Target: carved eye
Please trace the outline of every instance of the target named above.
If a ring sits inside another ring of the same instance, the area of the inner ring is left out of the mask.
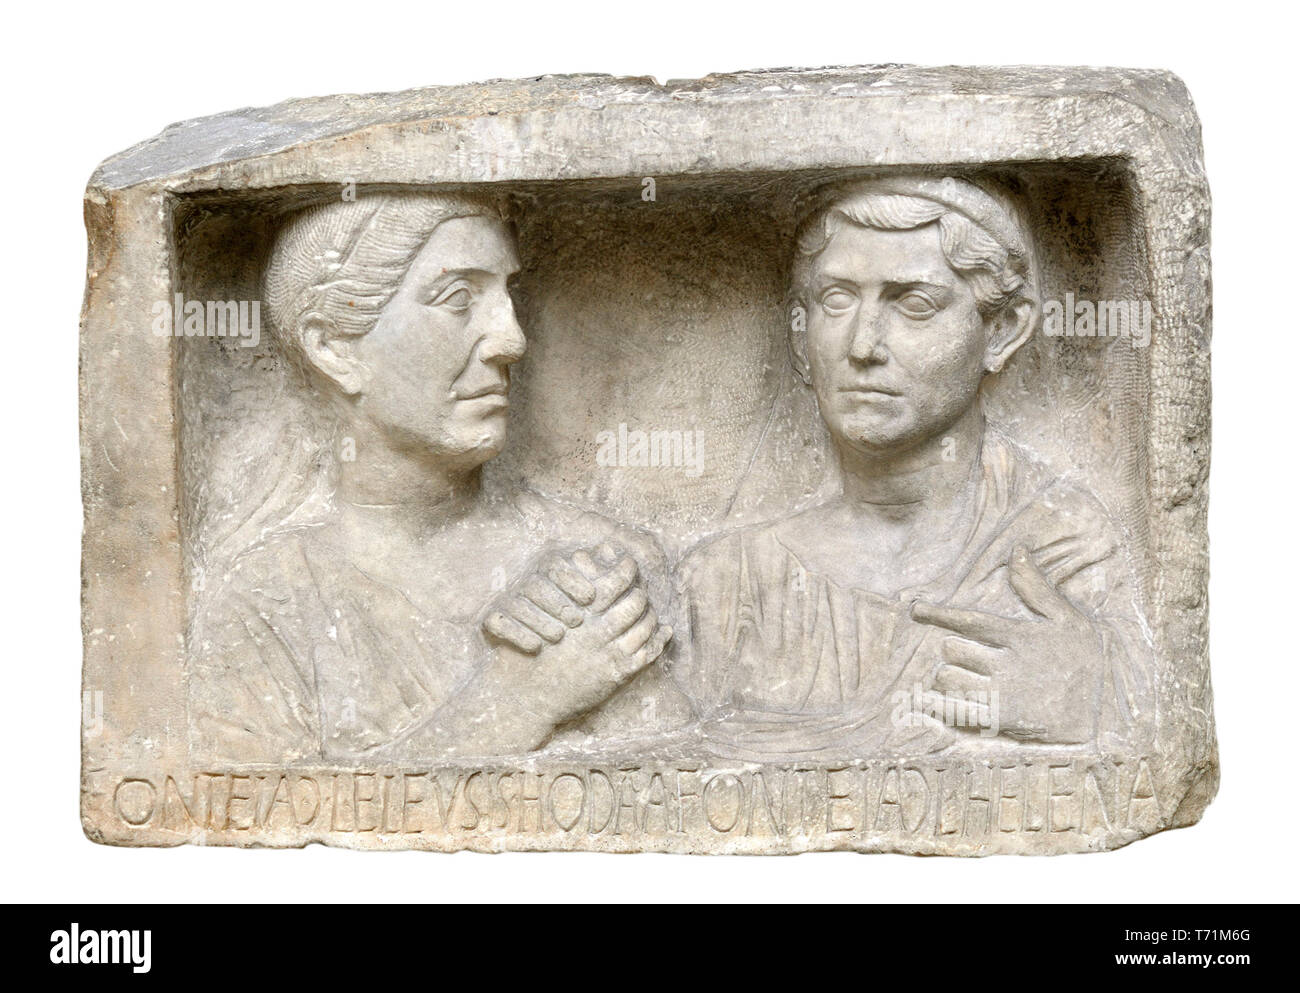
[[[841,314],[852,308],[856,301],[856,297],[847,290],[840,288],[832,288],[821,296],[821,305],[828,313]]]
[[[917,291],[911,291],[898,298],[897,305],[900,311],[907,317],[919,320],[931,317],[938,312],[940,308],[929,296]]]
[[[464,313],[468,310],[472,301],[472,297],[468,289],[462,286],[450,289],[441,295],[432,302],[436,305],[444,307],[458,313]]]

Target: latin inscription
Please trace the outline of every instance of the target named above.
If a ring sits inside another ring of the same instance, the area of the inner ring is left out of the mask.
[[[983,839],[999,835],[1104,835],[1118,830],[1153,831],[1162,826],[1155,779],[1146,760],[1075,760],[1029,762],[750,767],[728,770],[689,765],[564,768],[559,770],[477,769],[342,771],[219,771],[127,777],[115,782],[110,800],[115,817],[127,828],[239,836],[265,832],[309,835],[573,836],[641,838],[693,836],[801,839],[839,836]]]

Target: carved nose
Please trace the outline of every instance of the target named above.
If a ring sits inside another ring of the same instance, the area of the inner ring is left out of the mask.
[[[863,309],[859,315],[849,352],[850,358],[856,362],[864,364],[880,364],[888,360],[888,354],[883,345],[878,316]]]
[[[517,320],[512,302],[508,300],[491,316],[491,328],[482,341],[480,348],[481,359],[486,362],[513,363],[522,358],[526,350],[526,338]]]

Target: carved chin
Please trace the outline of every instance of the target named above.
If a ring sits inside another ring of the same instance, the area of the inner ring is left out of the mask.
[[[506,431],[504,418],[490,418],[474,427],[463,430],[453,437],[444,438],[437,447],[438,451],[456,462],[471,466],[481,464],[495,457],[504,449],[506,440]]]
[[[834,432],[853,447],[871,450],[889,449],[912,441],[917,427],[904,411],[868,411],[858,410],[842,418],[839,431]]]

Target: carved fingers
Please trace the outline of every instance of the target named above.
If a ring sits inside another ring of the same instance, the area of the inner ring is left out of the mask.
[[[544,614],[549,620],[560,622],[569,628],[575,628],[583,622],[583,612],[571,597],[558,585],[542,575],[534,574],[525,579],[519,588],[518,594],[531,608]],[[563,633],[562,629],[554,640],[558,641]]]
[[[923,706],[926,714],[950,727],[966,730],[976,730],[997,727],[995,715],[987,697],[981,699],[964,691],[954,691],[951,687],[945,690],[935,689],[923,694]]]
[[[654,663],[663,653],[673,636],[673,629],[670,625],[662,624],[651,625],[653,629],[647,640],[638,647],[627,650],[628,672],[636,672]]]
[[[593,603],[599,592],[588,577],[575,563],[555,554],[543,562],[536,572],[528,576],[512,591],[498,598],[484,620],[483,629],[490,639],[508,644],[529,655],[537,654],[545,644],[558,644],[567,630],[579,627],[586,617],[583,608]]]
[[[1076,616],[1079,612],[1038,567],[1024,546],[1016,546],[1008,564],[1010,585],[1029,609],[1040,616],[1053,620],[1062,620]]]
[[[637,589],[628,593],[609,613],[614,646],[624,655],[630,655],[638,649],[647,641],[657,625],[657,617],[643,591]]]
[[[563,638],[567,626],[575,626],[581,623],[581,614],[555,586],[548,591],[539,577],[531,577],[517,592],[501,598],[484,620],[484,629],[493,639],[510,643],[527,654],[537,654],[545,643],[556,644]]]
[[[621,555],[606,542],[589,553],[575,552],[574,563],[586,571],[597,591],[591,606],[592,612],[601,612],[596,622],[614,653],[615,663],[620,670],[629,674],[638,671],[651,663],[661,655],[672,635],[672,628],[659,624],[658,616],[643,587],[638,585],[639,571],[632,556]]]
[[[500,607],[490,611],[483,621],[483,628],[491,641],[505,643],[528,655],[534,655],[542,648],[543,640],[525,624],[517,620]]]
[[[1106,669],[1105,646],[1097,623],[1079,610],[1046,575],[1023,546],[1017,546],[1007,562],[1007,578],[1012,589],[1034,617],[1007,617],[981,610],[957,608],[918,601],[912,605],[912,620],[951,632],[938,644],[941,661],[928,688],[946,700],[976,707],[978,720],[983,721],[982,707],[992,704],[991,721],[1009,735],[1066,741],[1083,740],[1088,732],[1079,716],[1091,714]]]
[[[972,674],[987,677],[994,675],[1004,655],[1002,650],[955,637],[945,637],[940,646],[940,654],[948,665],[947,668],[959,668]]]
[[[1038,625],[1038,621],[1006,617],[983,611],[941,606],[917,600],[912,606],[912,618],[919,622],[947,629],[962,637],[996,648],[1010,648],[1023,640],[1027,625]],[[1067,626],[1086,625],[1086,618],[1037,566],[1025,546],[1016,546],[1008,562],[1008,577],[1011,587],[1030,610],[1044,620]]]
[[[582,571],[594,589],[594,595],[589,605],[590,611],[597,614],[604,613],[638,581],[639,571],[635,560],[629,555],[618,555],[607,543],[590,553],[585,550],[576,551],[573,556],[573,564]]]
[[[970,694],[986,694],[993,688],[990,676],[982,674],[960,665],[944,664],[937,670],[932,684],[934,688],[946,694],[957,696],[964,696]]]
[[[671,628],[660,623],[642,583],[636,560],[607,542],[590,549],[579,549],[568,557],[554,553],[512,590],[498,598],[482,623],[490,640],[510,646],[527,655],[536,656],[568,638],[576,641],[564,654],[573,656],[572,664],[578,665],[583,655],[607,660],[612,675],[621,680],[652,663],[661,655],[672,636]]]
[[[514,692],[526,695],[531,709],[557,725],[577,717],[600,704],[662,655],[672,636],[672,628],[662,624],[646,590],[635,559],[606,543],[565,557],[554,555],[495,604],[483,624],[488,635],[520,650],[523,654],[497,653],[498,672]]]
[[[544,565],[542,572],[546,579],[556,587],[575,604],[584,607],[591,604],[596,594],[595,588],[584,574],[571,562],[559,555],[552,555]]]
[[[1006,647],[1013,638],[1015,626],[1024,623],[1020,620],[977,610],[941,606],[918,600],[913,603],[911,613],[913,620],[949,630],[963,637],[997,648]]]
[[[640,590],[633,590],[611,609],[611,613],[625,601],[630,601],[626,613],[632,613],[638,599],[646,602],[637,618],[615,637],[613,644],[620,669],[626,674],[633,674],[653,663],[662,654],[673,634],[671,626],[660,624],[656,612]],[[625,619],[625,615],[619,617],[616,627]]]

